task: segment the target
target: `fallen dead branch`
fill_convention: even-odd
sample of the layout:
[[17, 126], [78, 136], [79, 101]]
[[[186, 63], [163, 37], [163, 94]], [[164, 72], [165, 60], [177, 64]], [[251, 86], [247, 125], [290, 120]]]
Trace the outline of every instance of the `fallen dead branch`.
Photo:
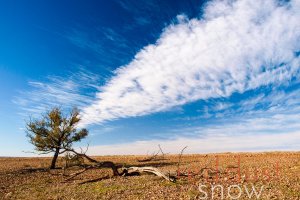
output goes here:
[[125, 171], [124, 175], [127, 176], [133, 173], [142, 173], [144, 172], [154, 174], [165, 179], [169, 181], [174, 182], [176, 181], [175, 177], [167, 175], [162, 172], [158, 169], [153, 167], [128, 167], [130, 168], [125, 168], [124, 171]]
[[[176, 181], [175, 177], [166, 174], [158, 169], [154, 167], [134, 167], [136, 166], [128, 167], [123, 167], [122, 165], [116, 164], [110, 161], [103, 161], [101, 162], [94, 159], [88, 156], [84, 153], [79, 153], [77, 152], [73, 149], [68, 149], [69, 152], [72, 152], [77, 155], [85, 158], [91, 162], [95, 164], [91, 165], [87, 165], [81, 166], [85, 168], [84, 169], [78, 172], [68, 175], [64, 175], [70, 177], [64, 180], [69, 181], [73, 179], [77, 176], [91, 169], [95, 169], [108, 168], [112, 169], [113, 173], [113, 176], [128, 176], [139, 175], [142, 173], [150, 173], [163, 178], [169, 181], [174, 182]], [[104, 178], [98, 178], [100, 179], [90, 180], [92, 182], [97, 180], [101, 180]], [[86, 183], [88, 182], [90, 181], [86, 181]], [[120, 169], [121, 171], [118, 170]]]
[[78, 172], [68, 175], [69, 176], [71, 176], [64, 181], [68, 181], [83, 173], [87, 171], [89, 169], [91, 169], [91, 167], [87, 167], [82, 170]]

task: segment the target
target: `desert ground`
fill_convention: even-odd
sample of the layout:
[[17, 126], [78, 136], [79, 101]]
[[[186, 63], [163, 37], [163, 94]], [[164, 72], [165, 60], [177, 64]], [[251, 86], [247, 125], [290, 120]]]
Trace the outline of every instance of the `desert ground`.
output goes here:
[[182, 155], [180, 163], [179, 160], [179, 155], [169, 155], [161, 156], [147, 162], [140, 162], [139, 160], [147, 158], [147, 156], [98, 156], [92, 158], [102, 161], [110, 161], [127, 166], [152, 166], [167, 174], [175, 174], [176, 182], [171, 182], [160, 177], [150, 174], [142, 174], [135, 176], [113, 176], [111, 169], [91, 169], [71, 179], [68, 174], [75, 173], [81, 170], [79, 166], [75, 166], [65, 169], [65, 162], [63, 158], [59, 158], [57, 166], [61, 169], [49, 170], [47, 168], [52, 158], [0, 158], [0, 199], [80, 199], [201, 199], [228, 199], [232, 198], [241, 199], [257, 199], [257, 196], [248, 197], [253, 186], [260, 195], [258, 199], [300, 199], [300, 152], [269, 152], [267, 153], [232, 153], [210, 154]]

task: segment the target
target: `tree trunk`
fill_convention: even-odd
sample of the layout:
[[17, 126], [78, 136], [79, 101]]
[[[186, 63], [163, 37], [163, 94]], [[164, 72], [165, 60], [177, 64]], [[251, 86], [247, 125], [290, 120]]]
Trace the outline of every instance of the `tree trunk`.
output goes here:
[[57, 148], [53, 157], [52, 162], [50, 168], [51, 169], [55, 169], [57, 159], [59, 154], [59, 150], [61, 149]]

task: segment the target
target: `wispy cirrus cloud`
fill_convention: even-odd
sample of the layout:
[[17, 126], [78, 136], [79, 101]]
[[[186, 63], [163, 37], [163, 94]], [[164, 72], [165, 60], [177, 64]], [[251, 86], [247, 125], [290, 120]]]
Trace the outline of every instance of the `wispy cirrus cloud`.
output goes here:
[[139, 154], [146, 154], [148, 150], [151, 152], [156, 150], [159, 143], [162, 146], [166, 152], [174, 153], [178, 153], [184, 146], [188, 146], [186, 153], [200, 153], [230, 152], [261, 151], [272, 151], [276, 150], [291, 151], [297, 151], [300, 149], [300, 145], [298, 141], [300, 138], [300, 126], [298, 122], [300, 117], [300, 114], [285, 115], [287, 114], [279, 114], [273, 116], [252, 118], [243, 120], [239, 119], [234, 120], [229, 123], [217, 125], [188, 128], [173, 131], [170, 133], [162, 133], [171, 135], [172, 137], [168, 139], [142, 140], [133, 142], [114, 145], [105, 145], [93, 146], [89, 148], [89, 153], [96, 155], [107, 155], [118, 154], [116, 155], [130, 154], [134, 155]]
[[[201, 153], [224, 152], [266, 151], [272, 151], [276, 150], [287, 151], [299, 151], [300, 147], [299, 141], [300, 137], [300, 124], [298, 123], [300, 119], [300, 106], [299, 101], [292, 101], [299, 98], [299, 89], [289, 93], [273, 93], [260, 101], [255, 98], [240, 102], [250, 107], [247, 114], [236, 110], [222, 111], [225, 112], [233, 112], [225, 117], [215, 120], [213, 124], [203, 124], [191, 127], [186, 127], [169, 130], [169, 132], [157, 133], [157, 135], [166, 137], [162, 139], [139, 140], [115, 145], [100, 145], [90, 147], [90, 153], [96, 155], [100, 153], [104, 155], [121, 154], [145, 154], [149, 151], [151, 152], [156, 150], [158, 143], [162, 146], [166, 152], [174, 153], [178, 153], [183, 146], [188, 146], [187, 153]], [[258, 102], [272, 105], [265, 110], [253, 110], [253, 108]], [[233, 115], [231, 114], [237, 112]]]
[[299, 79], [299, 70], [300, 60], [299, 56], [300, 46], [300, 31], [299, 27], [300, 15], [300, 3], [296, 0], [285, 2], [273, 0], [257, 1], [246, 0], [234, 1], [216, 1], [209, 2], [205, 8], [201, 19], [188, 19], [183, 16], [178, 16], [178, 23], [166, 27], [157, 42], [142, 49], [129, 64], [121, 67], [115, 71], [115, 75], [99, 90], [92, 104], [84, 108], [82, 125], [86, 125], [121, 118], [144, 115], [169, 109], [176, 106], [202, 99], [203, 100], [222, 97], [228, 97], [236, 92], [242, 93], [246, 91], [270, 84], [280, 85], [288, 82], [295, 77]]
[[[134, 20], [136, 24], [141, 25], [146, 25], [150, 23], [151, 19], [151, 17], [153, 17], [156, 15], [151, 11], [160, 9], [159, 8], [159, 6], [154, 1], [150, 0], [145, 2], [135, 1], [129, 1], [119, 0], [115, 2], [123, 8], [123, 9], [129, 13], [134, 15]], [[135, 24], [126, 24], [127, 28], [134, 28], [135, 26]], [[148, 15], [150, 14], [151, 16]]]
[[89, 53], [89, 56], [93, 57], [96, 61], [97, 65], [100, 65], [102, 70], [105, 70], [105, 73], [110, 74], [112, 70], [119, 66], [120, 64], [128, 62], [128, 58], [131, 58], [136, 52], [138, 44], [133, 41], [129, 41], [123, 34], [109, 27], [96, 27], [94, 31], [89, 31], [82, 27], [77, 27], [69, 31], [65, 36], [67, 40], [77, 47], [79, 47], [85, 53]]
[[75, 106], [81, 108], [90, 105], [93, 101], [94, 96], [96, 91], [100, 89], [99, 85], [103, 81], [102, 77], [87, 70], [83, 68], [79, 68], [74, 72], [68, 72], [66, 77], [58, 76], [51, 76], [47, 77], [45, 81], [29, 81], [28, 84], [30, 87], [30, 89], [25, 91], [20, 91], [18, 96], [13, 99], [13, 102], [19, 106], [23, 112], [20, 114], [25, 114], [27, 117], [29, 113], [33, 115], [43, 113], [47, 110], [55, 106], [62, 106], [67, 109]]

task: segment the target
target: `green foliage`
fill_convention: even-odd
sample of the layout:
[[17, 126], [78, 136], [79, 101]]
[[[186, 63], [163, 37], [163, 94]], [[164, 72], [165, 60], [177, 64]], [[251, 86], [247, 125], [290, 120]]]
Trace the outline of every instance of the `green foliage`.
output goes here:
[[80, 120], [79, 111], [76, 107], [71, 112], [69, 116], [64, 116], [60, 108], [55, 107], [40, 119], [32, 120], [26, 124], [27, 131], [27, 135], [31, 143], [35, 146], [35, 150], [44, 153], [57, 152], [58, 154], [62, 153], [71, 148], [73, 142], [77, 142], [84, 138], [88, 135], [88, 129], [83, 129], [77, 130], [76, 126]]

